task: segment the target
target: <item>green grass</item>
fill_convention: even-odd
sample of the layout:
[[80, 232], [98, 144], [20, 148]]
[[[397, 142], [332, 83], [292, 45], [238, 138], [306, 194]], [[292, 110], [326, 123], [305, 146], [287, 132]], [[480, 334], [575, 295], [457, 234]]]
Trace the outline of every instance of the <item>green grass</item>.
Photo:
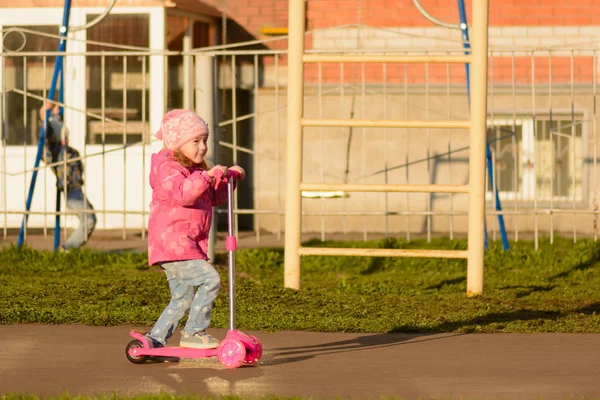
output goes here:
[[[237, 322], [240, 329], [273, 331], [288, 330], [373, 332], [600, 332], [600, 244], [585, 240], [573, 244], [570, 240], [558, 238], [553, 245], [542, 239], [537, 252], [528, 242], [511, 243], [511, 250], [507, 253], [495, 242], [486, 254], [485, 294], [475, 298], [466, 298], [466, 264], [464, 260], [334, 257], [307, 257], [302, 259], [302, 291], [283, 289], [283, 251], [279, 249], [251, 249], [237, 252]], [[0, 324], [27, 323], [112, 325], [129, 324], [139, 326], [151, 326], [170, 299], [166, 281], [159, 268], [148, 268], [145, 254], [124, 253], [116, 254], [85, 251], [76, 251], [66, 254], [9, 248], [0, 252]], [[430, 243], [389, 239], [369, 242], [322, 243], [314, 240], [306, 245], [357, 247], [466, 249], [466, 241], [435, 240]], [[222, 275], [223, 287], [215, 305], [211, 326], [225, 328], [228, 322], [225, 254], [220, 254], [216, 263]]]
[[[36, 395], [10, 394], [5, 395], [0, 395], [0, 400], [99, 400], [308, 400], [324, 398], [339, 399], [344, 397], [311, 397], [301, 396], [293, 397], [271, 396], [246, 396], [226, 395], [222, 396], [178, 395], [163, 394], [133, 395], [122, 395], [116, 394], [111, 396], [105, 395], [92, 396], [70, 395], [66, 394], [57, 396], [40, 397]], [[380, 396], [379, 400], [401, 400], [401, 397], [394, 397]], [[479, 399], [476, 397], [456, 397], [457, 400]], [[573, 397], [574, 400], [584, 400], [587, 398], [583, 397]], [[442, 399], [438, 397], [427, 397], [428, 400]], [[542, 400], [542, 397], [537, 397], [538, 400]], [[450, 400], [455, 398], [451, 396]]]
[[[214, 395], [210, 396], [192, 395], [194, 394], [186, 395], [154, 394], [142, 395], [121, 395], [117, 394], [110, 396], [106, 395], [90, 396], [70, 395], [66, 394], [57, 396], [40, 397], [36, 395], [10, 394], [5, 395], [0, 395], [0, 400], [92, 400], [309, 400], [325, 397], [311, 397], [301, 396], [293, 397], [271, 396], [246, 396], [226, 395], [220, 396]], [[381, 396], [379, 400], [399, 400], [402, 398], [396, 397], [391, 397]], [[338, 399], [341, 397], [329, 397], [333, 399]], [[436, 400], [433, 397], [428, 400]]]
[[252, 397], [228, 396], [213, 396], [187, 395], [172, 395], [168, 394], [146, 395], [120, 395], [116, 394], [111, 396], [106, 395], [92, 396], [88, 396], [70, 395], [66, 394], [58, 396], [40, 397], [36, 395], [10, 394], [0, 395], [0, 400], [39, 400], [43, 398], [45, 400], [243, 400], [247, 399], [264, 400], [308, 400], [312, 398], [308, 397], [290, 397], [270, 396]]

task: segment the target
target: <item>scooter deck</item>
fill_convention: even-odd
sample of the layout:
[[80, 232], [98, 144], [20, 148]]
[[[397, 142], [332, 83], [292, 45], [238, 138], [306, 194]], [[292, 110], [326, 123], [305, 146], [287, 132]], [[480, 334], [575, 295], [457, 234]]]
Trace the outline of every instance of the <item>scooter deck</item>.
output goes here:
[[201, 349], [181, 347], [171, 347], [151, 348], [146, 337], [138, 332], [131, 332], [130, 336], [142, 342], [145, 347], [137, 348], [129, 348], [129, 354], [133, 357], [149, 356], [152, 357], [165, 357], [188, 358], [205, 358], [217, 356], [217, 348], [209, 349]]

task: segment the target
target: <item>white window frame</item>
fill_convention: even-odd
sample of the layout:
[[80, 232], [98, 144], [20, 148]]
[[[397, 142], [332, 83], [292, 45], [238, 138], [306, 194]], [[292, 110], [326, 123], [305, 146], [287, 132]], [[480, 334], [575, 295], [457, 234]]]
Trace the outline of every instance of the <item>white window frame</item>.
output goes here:
[[[506, 126], [520, 126], [522, 130], [521, 154], [518, 162], [522, 169], [522, 187], [517, 191], [499, 191], [498, 193], [500, 200], [529, 202], [538, 201], [567, 202], [573, 202], [572, 196], [551, 196], [551, 199], [541, 199], [537, 197], [537, 188], [536, 181], [538, 164], [536, 166], [536, 148], [537, 140], [534, 134], [535, 124], [531, 113], [529, 118], [522, 115], [515, 119], [501, 118], [488, 119], [487, 123], [489, 128], [501, 125]], [[584, 203], [586, 198], [587, 188], [588, 165], [585, 161], [587, 158], [587, 146], [585, 146], [587, 139], [586, 110], [579, 110], [575, 113], [582, 121], [582, 157], [584, 161], [582, 172], [581, 195], [581, 199], [576, 199], [574, 203]], [[569, 114], [570, 112], [558, 110], [553, 110], [557, 120], [564, 120], [563, 116]], [[486, 201], [495, 202], [495, 198], [493, 190], [488, 190], [486, 184]], [[489, 174], [486, 170], [486, 183], [489, 178]], [[538, 115], [547, 113], [547, 111], [541, 111]], [[524, 168], [528, 164], [533, 166], [530, 168]], [[494, 147], [492, 144], [491, 149], [494, 154]]]
[[[150, 56], [149, 69], [150, 78], [149, 91], [149, 102], [150, 111], [149, 115], [150, 131], [154, 132], [158, 130], [162, 116], [165, 110], [164, 82], [165, 58], [157, 53], [165, 51], [164, 33], [165, 29], [165, 9], [161, 7], [115, 7], [110, 14], [149, 14], [150, 34], [149, 42], [150, 48], [158, 54]], [[19, 26], [52, 25], [61, 26], [63, 15], [63, 7], [40, 8], [32, 7], [30, 8], [3, 8], [0, 14], [0, 30], [4, 25]], [[65, 58], [65, 79], [68, 83], [65, 90], [64, 96], [66, 104], [78, 104], [77, 108], [85, 109], [86, 102], [85, 67], [86, 69], [85, 55], [72, 55]], [[76, 112], [65, 109], [65, 124], [70, 127], [71, 135], [70, 139], [73, 147], [82, 148], [85, 142], [85, 115], [81, 112]], [[88, 14], [101, 14], [106, 9], [99, 7], [72, 7], [70, 15], [70, 26], [84, 25]], [[86, 51], [86, 31], [79, 31], [68, 36], [76, 40], [68, 42], [67, 52], [72, 53], [82, 53]], [[22, 146], [13, 146], [6, 148], [8, 153], [15, 151], [22, 155], [23, 151]], [[3, 83], [2, 63], [0, 63], [0, 88]], [[29, 147], [34, 158], [37, 143]], [[47, 67], [54, 68], [53, 64]]]
[[[150, 133], [158, 131], [164, 113], [166, 109], [166, 83], [164, 78], [166, 69], [165, 57], [159, 54], [166, 50], [165, 36], [166, 22], [166, 13], [164, 8], [160, 7], [116, 7], [111, 11], [111, 15], [142, 14], [149, 14], [149, 43], [150, 51], [157, 54], [149, 56], [149, 63], [148, 68], [149, 80], [148, 91], [149, 111], [148, 120]], [[81, 24], [86, 23], [88, 14], [101, 14], [105, 8], [94, 7], [80, 8], [80, 14]], [[86, 105], [86, 86], [84, 80], [79, 87], [81, 91], [79, 98], [82, 104]], [[81, 128], [83, 133], [86, 131], [85, 126], [85, 116], [82, 115]], [[102, 145], [88, 145], [88, 149], [101, 149]], [[82, 71], [86, 71], [87, 66], [84, 58], [81, 65]], [[82, 40], [87, 40], [87, 31], [82, 31]], [[120, 147], [123, 145], [106, 145], [105, 148]], [[83, 42], [82, 51], [86, 51], [86, 46]], [[114, 49], [106, 48], [110, 50], [118, 51], [118, 49]], [[85, 143], [85, 137], [81, 138]]]
[[[54, 25], [59, 27], [62, 21], [62, 9], [54, 8], [47, 9], [33, 8], [5, 8], [0, 13], [0, 31], [6, 26], [47, 26]], [[6, 156], [8, 160], [15, 157], [21, 157], [27, 159], [35, 159], [37, 148], [37, 143], [27, 146], [6, 146]], [[3, 62], [0, 62], [0, 90], [4, 88], [4, 80]], [[64, 96], [66, 101], [69, 95], [71, 89], [71, 85], [66, 85]], [[51, 70], [55, 67], [52, 63], [46, 66]], [[70, 67], [68, 58], [65, 64], [66, 69]], [[29, 168], [34, 167], [32, 162]], [[0, 91], [0, 96], [2, 96], [1, 90]]]
[[[500, 200], [514, 201], [531, 200], [535, 194], [535, 163], [533, 163], [534, 167], [531, 171], [523, 171], [523, 184], [519, 191], [499, 191], [498, 193]], [[487, 124], [488, 128], [492, 128], [498, 126], [520, 126], [522, 130], [523, 143], [531, 144], [533, 140], [533, 121], [522, 118], [510, 119], [495, 118], [493, 119], [488, 119]], [[491, 201], [495, 201], [495, 197], [493, 191], [494, 185], [491, 185], [493, 190], [488, 190], [489, 173], [487, 170], [487, 157], [486, 160], [486, 200]], [[527, 162], [530, 158], [534, 158], [530, 152], [523, 151], [521, 157], [517, 162], [521, 165]], [[492, 156], [494, 156], [494, 145], [491, 143]], [[494, 181], [498, 177], [494, 173]]]

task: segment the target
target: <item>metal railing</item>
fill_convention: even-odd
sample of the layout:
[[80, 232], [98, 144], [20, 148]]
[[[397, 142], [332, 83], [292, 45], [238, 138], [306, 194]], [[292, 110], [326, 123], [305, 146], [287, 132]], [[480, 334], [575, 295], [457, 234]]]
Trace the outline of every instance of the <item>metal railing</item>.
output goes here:
[[[302, 168], [311, 185], [301, 186], [303, 233], [326, 239], [329, 235], [357, 233], [364, 239], [381, 236], [428, 237], [443, 235], [454, 237], [466, 234], [467, 198], [459, 193], [468, 181], [467, 162], [469, 151], [467, 125], [456, 125], [452, 130], [440, 128], [448, 121], [469, 119], [463, 73], [447, 63], [426, 66], [392, 65], [393, 57], [431, 57], [433, 53], [460, 58], [460, 41], [454, 47], [444, 44], [433, 51], [415, 48], [383, 50], [345, 49], [345, 55], [364, 54], [360, 62], [328, 63], [340, 50], [310, 49], [303, 58], [314, 62], [305, 74], [305, 152], [311, 161]], [[283, 50], [238, 50], [234, 44], [229, 48], [214, 48], [184, 52], [165, 52], [137, 49], [121, 49], [104, 52], [67, 52], [63, 54], [97, 65], [98, 107], [89, 106], [90, 90], [82, 103], [64, 102], [73, 146], [80, 150], [86, 173], [86, 192], [100, 217], [98, 228], [139, 231], [144, 236], [148, 217], [149, 189], [147, 182], [150, 155], [160, 148], [149, 124], [152, 114], [165, 112], [149, 107], [151, 70], [150, 58], [189, 57], [199, 66], [201, 57], [211, 57], [217, 71], [214, 89], [216, 151], [227, 157], [221, 161], [241, 162], [252, 175], [247, 192], [236, 192], [236, 215], [249, 219], [247, 224], [259, 242], [266, 233], [280, 240], [284, 231], [286, 144], [285, 111], [287, 52]], [[493, 47], [489, 53], [488, 138], [493, 153], [495, 182], [486, 183], [487, 227], [493, 240], [498, 236], [494, 215], [504, 214], [511, 240], [530, 236], [537, 242], [541, 236], [570, 235], [575, 240], [583, 235], [597, 238], [598, 200], [597, 161], [597, 43], [556, 47]], [[2, 82], [0, 124], [2, 128], [0, 217], [5, 238], [9, 229], [20, 226], [33, 160], [32, 140], [38, 130], [32, 124], [31, 110], [37, 108], [47, 93], [39, 80], [43, 83], [56, 52], [36, 53], [1, 53]], [[54, 178], [45, 164], [31, 211], [30, 227], [48, 228], [54, 219]], [[447, 193], [380, 193], [373, 189], [381, 185], [422, 191], [422, 185], [437, 184], [447, 186]], [[504, 211], [495, 211], [492, 189], [498, 187]], [[364, 126], [379, 118], [392, 121], [374, 131]], [[17, 64], [40, 74], [17, 74]], [[350, 184], [366, 192], [350, 193], [348, 186], [323, 186]], [[134, 102], [140, 103], [135, 114], [128, 112]], [[88, 139], [93, 128], [97, 134], [93, 143]], [[335, 120], [322, 126], [325, 117]], [[343, 120], [350, 126], [335, 127]], [[66, 210], [57, 213], [66, 216], [73, 214]], [[414, 129], [427, 126], [424, 134]]]

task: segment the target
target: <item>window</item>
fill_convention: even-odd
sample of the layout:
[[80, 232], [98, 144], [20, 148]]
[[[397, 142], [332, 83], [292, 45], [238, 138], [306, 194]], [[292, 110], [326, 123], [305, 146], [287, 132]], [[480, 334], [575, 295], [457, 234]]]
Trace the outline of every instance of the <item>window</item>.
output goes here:
[[[562, 115], [550, 117], [546, 115], [529, 119], [511, 120], [496, 120], [488, 123], [487, 139], [493, 155], [495, 180], [502, 199], [531, 201], [535, 199], [539, 201], [583, 201], [584, 164], [585, 160], [583, 134], [583, 115], [570, 116]], [[488, 178], [488, 197], [494, 188]]]
[[[150, 64], [148, 56], [142, 55], [112, 55], [104, 57], [104, 69], [102, 65], [102, 57], [94, 55], [87, 56], [87, 111], [101, 116], [103, 96], [105, 117], [121, 122], [127, 120], [126, 132], [121, 124], [107, 122], [103, 126], [101, 119], [87, 116], [86, 144], [99, 144], [103, 141], [107, 144], [120, 144], [141, 142], [149, 132], [149, 76]], [[87, 40], [149, 48], [149, 14], [112, 14], [87, 31]], [[87, 51], [119, 51], [119, 49], [91, 44], [87, 44]], [[145, 95], [146, 118], [143, 122], [142, 103]], [[87, 16], [88, 22], [97, 16], [91, 14]], [[104, 92], [102, 88], [102, 80], [104, 76]], [[145, 75], [143, 65], [145, 57]]]
[[[188, 24], [192, 24], [191, 44], [192, 48], [198, 48], [205, 47], [210, 45], [209, 25], [205, 23], [177, 16], [170, 15], [167, 17], [166, 32], [166, 44], [169, 51], [184, 51], [183, 45], [184, 37], [187, 31]], [[168, 57], [168, 73], [167, 96], [167, 110], [184, 107], [184, 87], [184, 76], [183, 63], [184, 57], [181, 55], [172, 55]]]
[[[39, 96], [44, 96], [44, 90], [50, 89], [55, 60], [55, 56], [23, 56], [16, 52], [13, 56], [4, 56], [4, 65], [3, 88], [6, 92], [6, 97], [0, 96], [0, 101], [5, 98], [4, 110], [5, 116], [4, 120], [6, 125], [5, 137], [7, 145], [37, 145], [40, 129], [39, 110], [43, 103], [42, 101], [28, 96], [24, 96], [23, 92]], [[10, 31], [5, 33], [4, 46], [7, 50], [17, 50], [22, 47], [21, 52], [57, 52], [59, 39], [20, 31]], [[21, 28], [47, 34], [58, 35], [58, 26], [4, 26], [4, 31], [11, 28]], [[58, 90], [56, 98], [58, 99]]]
[[[246, 179], [238, 183], [238, 207], [242, 209], [254, 209], [253, 168], [254, 155], [242, 150], [238, 149], [236, 154], [237, 164], [244, 168], [246, 172]], [[236, 141], [238, 146], [252, 150], [254, 141], [254, 118], [247, 118], [236, 122]], [[236, 110], [237, 118], [254, 112], [254, 96], [253, 91], [236, 88]], [[221, 108], [219, 107], [220, 113], [219, 117], [220, 121], [233, 120], [232, 106], [233, 100], [233, 91], [230, 87], [219, 90]], [[218, 160], [221, 165], [234, 165], [234, 159], [233, 148], [220, 145], [219, 149]], [[219, 128], [218, 137], [220, 142], [233, 144], [233, 124], [227, 124]], [[252, 230], [254, 226], [254, 216], [247, 214], [238, 215], [238, 226], [240, 230]], [[220, 214], [217, 224], [219, 230], [227, 230], [227, 222], [226, 215]]]
[[[518, 172], [520, 169], [518, 163], [518, 151], [515, 144], [522, 142], [522, 132], [523, 128], [521, 124], [507, 124], [488, 126], [487, 135], [488, 144], [494, 156], [495, 165], [494, 172], [496, 184], [499, 191], [508, 194], [513, 194], [519, 191], [522, 186], [522, 177]], [[488, 191], [493, 191], [493, 186], [489, 180], [489, 175], [487, 175]]]

